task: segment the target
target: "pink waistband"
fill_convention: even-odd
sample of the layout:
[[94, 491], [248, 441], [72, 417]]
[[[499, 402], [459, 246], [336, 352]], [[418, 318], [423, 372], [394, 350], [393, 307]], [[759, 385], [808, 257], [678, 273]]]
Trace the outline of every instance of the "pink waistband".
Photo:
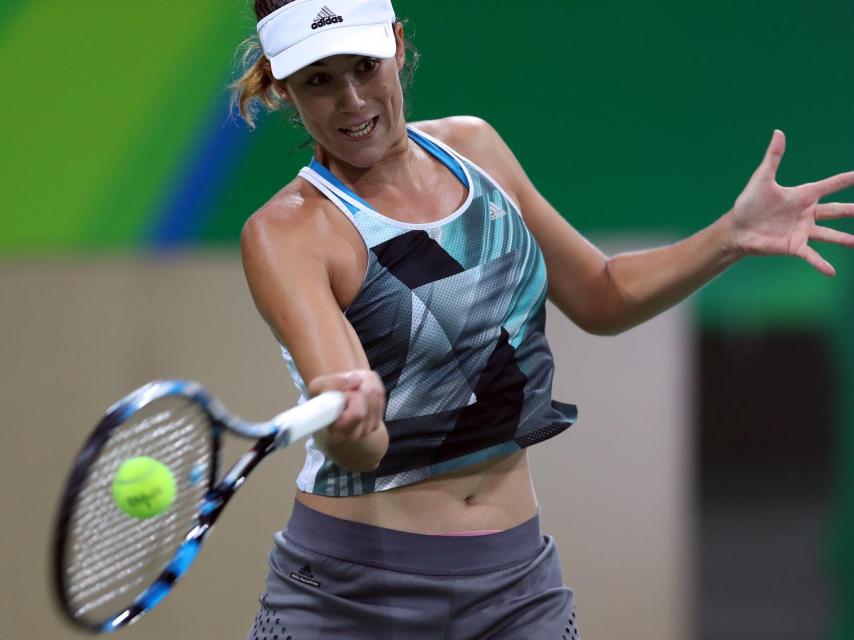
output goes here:
[[482, 531], [468, 531], [446, 532], [433, 534], [433, 535], [444, 536], [474, 536], [494, 534], [504, 530], [484, 530]]

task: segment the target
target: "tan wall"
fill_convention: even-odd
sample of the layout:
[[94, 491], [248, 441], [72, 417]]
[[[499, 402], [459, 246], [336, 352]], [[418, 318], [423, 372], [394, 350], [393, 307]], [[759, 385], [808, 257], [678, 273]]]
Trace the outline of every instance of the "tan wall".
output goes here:
[[[0, 401], [2, 405], [0, 506], [3, 513], [0, 639], [78, 638], [56, 615], [48, 591], [49, 543], [54, 509], [73, 456], [104, 409], [120, 396], [154, 377], [186, 377], [201, 380], [234, 411], [248, 419], [265, 419], [294, 402], [296, 396], [273, 340], [251, 305], [237, 258], [232, 254], [185, 257], [160, 262], [125, 260], [0, 265]], [[613, 340], [583, 335], [551, 309], [549, 333], [558, 366], [555, 397], [580, 404], [580, 419], [570, 432], [531, 451], [545, 528], [557, 537], [567, 581], [576, 591], [583, 637], [600, 640], [634, 637], [676, 640], [691, 636], [693, 596], [690, 442], [690, 327], [687, 309], [680, 308]], [[263, 463], [223, 515], [197, 564], [161, 609], [121, 635], [128, 638], [243, 638], [255, 612], [257, 594], [262, 588], [271, 536], [288, 518], [296, 473], [302, 461], [302, 448], [294, 446]], [[240, 441], [230, 447], [227, 461], [249, 445]]]

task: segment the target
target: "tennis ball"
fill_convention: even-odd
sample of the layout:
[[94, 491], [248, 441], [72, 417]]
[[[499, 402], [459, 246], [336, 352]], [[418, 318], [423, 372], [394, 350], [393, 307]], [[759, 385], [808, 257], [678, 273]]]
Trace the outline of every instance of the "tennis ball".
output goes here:
[[168, 467], [156, 459], [146, 456], [127, 458], [119, 467], [114, 478], [112, 486], [113, 499], [118, 507], [130, 516], [140, 519], [151, 518], [167, 510], [175, 500], [176, 488], [174, 476]]

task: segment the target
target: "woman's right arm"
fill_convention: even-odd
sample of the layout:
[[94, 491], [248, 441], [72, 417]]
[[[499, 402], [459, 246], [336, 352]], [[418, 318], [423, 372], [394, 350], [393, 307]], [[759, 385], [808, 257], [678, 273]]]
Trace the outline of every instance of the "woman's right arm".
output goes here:
[[316, 444], [337, 464], [348, 471], [370, 471], [376, 468], [388, 449], [388, 434], [384, 425], [385, 389], [379, 376], [372, 371], [354, 330], [345, 317], [333, 292], [330, 263], [336, 251], [353, 251], [331, 228], [321, 212], [307, 210], [306, 206], [288, 206], [281, 203], [260, 210], [248, 220], [241, 235], [241, 252], [245, 275], [257, 309], [276, 335], [287, 347], [312, 396], [329, 389], [347, 392], [347, 405], [343, 414], [333, 425], [315, 434]]

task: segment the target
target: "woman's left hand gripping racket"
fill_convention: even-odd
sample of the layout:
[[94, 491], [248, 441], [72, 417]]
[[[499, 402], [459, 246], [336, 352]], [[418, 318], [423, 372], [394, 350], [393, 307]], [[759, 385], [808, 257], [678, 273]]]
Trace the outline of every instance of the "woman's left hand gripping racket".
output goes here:
[[[198, 383], [176, 380], [150, 382], [110, 407], [76, 459], [63, 495], [55, 530], [54, 580], [64, 613], [77, 625], [94, 632], [111, 632], [132, 622], [161, 602], [194, 560], [206, 534], [251, 470], [268, 454], [334, 422], [345, 407], [344, 393], [326, 392], [263, 423], [248, 423], [231, 414]], [[221, 479], [219, 471], [221, 440], [225, 430], [257, 441]]]

